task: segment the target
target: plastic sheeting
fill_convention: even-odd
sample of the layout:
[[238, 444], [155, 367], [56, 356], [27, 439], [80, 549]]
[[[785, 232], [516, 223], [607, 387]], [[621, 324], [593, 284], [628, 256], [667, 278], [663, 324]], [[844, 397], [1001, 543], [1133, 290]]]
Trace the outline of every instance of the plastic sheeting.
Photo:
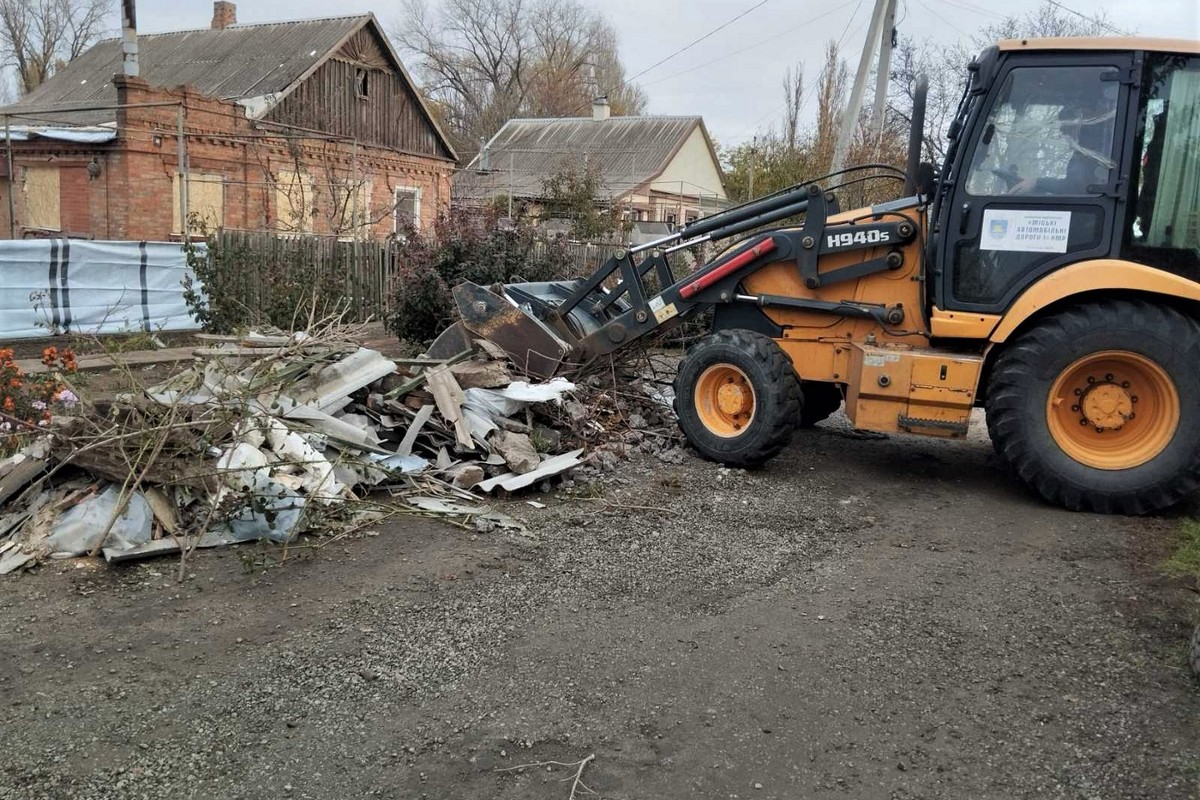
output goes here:
[[[27, 141], [38, 138], [87, 144], [106, 143], [115, 140], [117, 134], [114, 128], [76, 128], [68, 127], [62, 128], [12, 127], [10, 133], [12, 141]], [[0, 141], [4, 140], [2, 133], [0, 133]]]
[[198, 329], [183, 300], [183, 278], [190, 273], [182, 246], [177, 243], [115, 242], [63, 239], [38, 240], [0, 240], [0, 340], [47, 336], [53, 332], [116, 333], [135, 331], [169, 331]]

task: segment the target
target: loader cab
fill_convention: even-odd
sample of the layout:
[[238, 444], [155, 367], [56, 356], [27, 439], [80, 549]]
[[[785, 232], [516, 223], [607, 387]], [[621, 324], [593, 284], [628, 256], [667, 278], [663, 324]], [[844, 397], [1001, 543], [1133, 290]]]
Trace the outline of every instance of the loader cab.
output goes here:
[[1143, 60], [1139, 53], [1081, 50], [988, 49], [973, 67], [971, 84], [956, 124], [956, 146], [944, 173], [939, 200], [933, 293], [937, 308], [999, 314], [1028, 286], [1051, 272], [1078, 261], [1119, 256], [1127, 240], [1122, 223], [1128, 218], [1130, 171], [1135, 146], [1133, 126]]

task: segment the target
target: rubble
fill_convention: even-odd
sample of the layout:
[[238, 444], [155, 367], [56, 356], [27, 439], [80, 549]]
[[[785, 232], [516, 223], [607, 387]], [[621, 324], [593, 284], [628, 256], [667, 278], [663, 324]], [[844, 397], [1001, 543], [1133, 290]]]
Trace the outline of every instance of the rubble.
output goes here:
[[663, 386], [652, 368], [611, 365], [579, 384], [564, 379], [526, 380], [492, 343], [476, 339], [468, 350], [442, 358], [391, 359], [359, 344], [355, 330], [329, 321], [292, 335], [201, 336], [204, 345], [168, 381], [111, 398], [89, 399], [81, 387], [70, 386], [81, 402], [22, 440], [22, 447], [0, 462], [0, 522], [0, 575], [19, 571], [47, 559], [101, 554], [112, 563], [172, 553], [185, 557], [195, 549], [263, 539], [286, 544], [300, 536], [333, 537], [381, 517], [401, 513], [452, 516], [478, 531], [519, 530], [519, 524], [490, 507], [487, 496], [538, 486], [544, 491], [572, 469], [614, 471], [618, 458], [637, 448], [675, 460], [679, 441]]

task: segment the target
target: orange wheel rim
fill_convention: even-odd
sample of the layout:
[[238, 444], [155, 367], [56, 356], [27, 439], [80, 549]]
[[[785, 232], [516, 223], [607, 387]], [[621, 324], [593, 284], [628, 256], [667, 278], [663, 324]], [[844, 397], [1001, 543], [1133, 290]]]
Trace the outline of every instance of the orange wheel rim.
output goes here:
[[1051, 388], [1046, 409], [1049, 431], [1060, 448], [1077, 462], [1099, 469], [1110, 470], [1130, 469], [1150, 461], [1161, 453], [1173, 439], [1180, 418], [1180, 401], [1174, 383], [1163, 368], [1149, 358], [1127, 351], [1111, 350], [1091, 354], [1077, 360], [1062, 371]]
[[694, 404], [701, 422], [713, 434], [723, 438], [732, 438], [743, 434], [754, 418], [756, 403], [754, 389], [745, 373], [734, 365], [720, 364], [708, 367], [700, 376], [694, 389]]

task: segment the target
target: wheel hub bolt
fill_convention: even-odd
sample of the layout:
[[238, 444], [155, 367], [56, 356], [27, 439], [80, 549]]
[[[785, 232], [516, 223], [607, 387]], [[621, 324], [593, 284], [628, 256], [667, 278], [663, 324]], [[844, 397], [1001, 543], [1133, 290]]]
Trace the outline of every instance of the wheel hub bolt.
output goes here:
[[1114, 376], [1110, 373], [1109, 373], [1105, 375], [1105, 380], [1108, 382], [1113, 382], [1114, 380]]
[[1092, 376], [1088, 376], [1087, 379], [1087, 383], [1090, 384], [1094, 384], [1097, 380]]
[[1075, 412], [1079, 412], [1080, 410], [1080, 405], [1078, 404], [1073, 404], [1071, 407], [1071, 411]]
[[1129, 381], [1123, 381], [1121, 384], [1122, 388], [1128, 389], [1131, 385]]
[[1081, 396], [1083, 392], [1082, 393], [1082, 389], [1076, 388], [1073, 393], [1077, 396]]
[[1130, 398], [1131, 402], [1135, 404], [1139, 402], [1139, 398], [1135, 395]]
[[1080, 419], [1080, 423], [1082, 426], [1086, 426], [1090, 423], [1089, 422], [1086, 417]]

